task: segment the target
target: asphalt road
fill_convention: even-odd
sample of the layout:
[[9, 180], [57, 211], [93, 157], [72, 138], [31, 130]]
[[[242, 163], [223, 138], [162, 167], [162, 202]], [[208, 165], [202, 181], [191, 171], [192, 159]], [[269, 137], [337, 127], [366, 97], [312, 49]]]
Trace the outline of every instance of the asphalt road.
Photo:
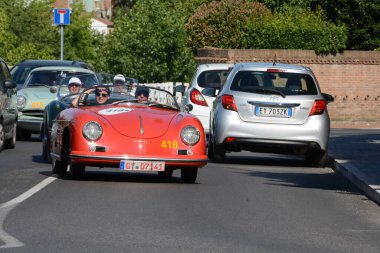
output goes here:
[[[37, 139], [30, 142], [18, 142], [15, 150], [5, 150], [0, 153], [0, 252], [176, 252], [380, 252], [380, 217], [379, 206], [370, 201], [352, 184], [329, 168], [308, 168], [302, 160], [295, 157], [277, 156], [264, 156], [246, 152], [233, 154], [224, 165], [210, 163], [199, 171], [197, 184], [180, 184], [179, 172], [175, 172], [173, 180], [168, 183], [161, 183], [155, 174], [145, 173], [121, 173], [115, 170], [103, 173], [96, 169], [90, 169], [83, 181], [74, 181], [51, 177], [50, 166], [41, 160], [41, 144]], [[41, 182], [45, 183], [38, 188], [32, 188]]]

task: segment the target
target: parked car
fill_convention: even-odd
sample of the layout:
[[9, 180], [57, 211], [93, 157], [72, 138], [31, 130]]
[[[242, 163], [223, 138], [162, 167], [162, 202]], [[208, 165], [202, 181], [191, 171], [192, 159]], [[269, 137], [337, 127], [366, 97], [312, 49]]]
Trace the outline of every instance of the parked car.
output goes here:
[[17, 86], [17, 90], [21, 89], [31, 70], [38, 67], [53, 66], [58, 66], [75, 67], [87, 69], [94, 71], [95, 71], [93, 67], [93, 66], [88, 63], [82, 61], [60, 60], [38, 60], [30, 59], [28, 60], [24, 60], [14, 65], [11, 69], [11, 74], [13, 78], [13, 81], [16, 82]]
[[[21, 90], [18, 91], [17, 100], [17, 106], [19, 113], [17, 132], [18, 139], [26, 140], [30, 138], [32, 133], [39, 134], [41, 129], [41, 125], [43, 121], [43, 113], [46, 105], [57, 97], [57, 86], [59, 83], [60, 79], [65, 78], [82, 75], [84, 86], [89, 87], [99, 83], [96, 73], [91, 70], [75, 67], [50, 66], [48, 67], [42, 67], [33, 69], [30, 73]], [[85, 74], [86, 79], [83, 79]]]
[[327, 104], [335, 99], [329, 94], [322, 93], [315, 76], [309, 68], [295, 65], [274, 63], [238, 63], [233, 68], [223, 88], [216, 97], [211, 113], [210, 124], [210, 132], [208, 150], [209, 157], [216, 162], [223, 162], [226, 152], [239, 152], [243, 150], [258, 152], [292, 154], [305, 155], [306, 160], [313, 166], [324, 167], [328, 159], [328, 142], [330, 130], [330, 121], [327, 109]]
[[[84, 175], [86, 166], [95, 166], [106, 170], [111, 167], [119, 168], [123, 172], [158, 172], [159, 176], [166, 180], [170, 179], [174, 169], [181, 169], [181, 180], [186, 183], [195, 183], [199, 167], [206, 166], [208, 159], [206, 152], [206, 141], [201, 123], [195, 116], [180, 111], [180, 108], [172, 94], [165, 90], [144, 86], [131, 86], [127, 93], [114, 91], [116, 87], [112, 86], [99, 86], [82, 92], [75, 107], [62, 110], [53, 122], [51, 133], [51, 152], [53, 173], [63, 175], [67, 174], [71, 178], [75, 179], [80, 178]], [[142, 96], [146, 98], [143, 103]]]
[[0, 57], [0, 152], [5, 148], [14, 148], [16, 144], [16, 133], [17, 121], [18, 113], [16, 103], [16, 85], [13, 81], [8, 67], [5, 61]]
[[[204, 128], [206, 135], [208, 135], [209, 131], [209, 121], [210, 111], [212, 107], [212, 104], [215, 98], [215, 94], [219, 92], [225, 81], [227, 77], [228, 73], [232, 68], [234, 64], [227, 64], [222, 63], [218, 64], [203, 64], [198, 66], [193, 76], [189, 86], [187, 90], [185, 91], [182, 102], [182, 108], [188, 108], [192, 109], [188, 112], [199, 118]], [[211, 90], [215, 93], [213, 94], [205, 93], [210, 90], [205, 88], [215, 88]], [[188, 105], [192, 105], [189, 107], [184, 107]]]

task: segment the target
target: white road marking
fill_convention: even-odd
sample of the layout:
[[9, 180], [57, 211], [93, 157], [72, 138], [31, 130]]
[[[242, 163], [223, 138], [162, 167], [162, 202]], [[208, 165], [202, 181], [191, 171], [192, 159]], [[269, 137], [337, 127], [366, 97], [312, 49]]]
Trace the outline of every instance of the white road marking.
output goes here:
[[24, 246], [24, 244], [9, 234], [4, 231], [3, 227], [3, 223], [5, 220], [8, 213], [15, 207], [48, 185], [57, 179], [54, 177], [48, 177], [27, 191], [23, 193], [17, 197], [11, 200], [0, 205], [0, 243], [4, 241], [4, 244], [0, 246], [0, 248], [7, 248], [20, 247]]

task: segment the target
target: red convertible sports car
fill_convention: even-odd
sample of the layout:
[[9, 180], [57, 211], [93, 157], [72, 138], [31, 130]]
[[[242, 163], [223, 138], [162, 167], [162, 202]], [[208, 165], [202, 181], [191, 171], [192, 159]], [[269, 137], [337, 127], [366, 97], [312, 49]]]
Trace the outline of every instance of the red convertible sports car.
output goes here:
[[85, 166], [105, 168], [116, 167], [125, 172], [132, 171], [157, 172], [161, 178], [166, 180], [170, 179], [175, 169], [181, 169], [181, 180], [186, 183], [195, 183], [197, 176], [198, 168], [205, 166], [207, 162], [205, 134], [201, 122], [194, 116], [186, 112], [181, 112], [175, 98], [167, 91], [151, 87], [127, 85], [122, 87], [109, 85], [111, 86], [99, 86], [84, 90], [73, 102], [73, 106], [60, 112], [53, 122], [51, 134], [51, 152], [53, 173], [67, 175], [73, 179], [80, 179], [85, 172]]

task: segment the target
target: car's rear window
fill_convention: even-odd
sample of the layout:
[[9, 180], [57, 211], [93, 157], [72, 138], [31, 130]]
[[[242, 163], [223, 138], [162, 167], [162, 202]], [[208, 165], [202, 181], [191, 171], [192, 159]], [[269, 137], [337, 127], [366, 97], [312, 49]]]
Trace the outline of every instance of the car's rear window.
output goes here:
[[239, 71], [235, 76], [232, 82], [230, 89], [235, 91], [250, 92], [256, 92], [264, 90], [276, 90], [281, 92], [285, 95], [316, 95], [318, 91], [317, 90], [316, 85], [313, 78], [308, 74], [280, 72], [252, 71]]
[[199, 86], [203, 88], [215, 88], [219, 89], [223, 86], [229, 72], [229, 70], [207, 70], [209, 71], [205, 71], [200, 74], [197, 80]]

